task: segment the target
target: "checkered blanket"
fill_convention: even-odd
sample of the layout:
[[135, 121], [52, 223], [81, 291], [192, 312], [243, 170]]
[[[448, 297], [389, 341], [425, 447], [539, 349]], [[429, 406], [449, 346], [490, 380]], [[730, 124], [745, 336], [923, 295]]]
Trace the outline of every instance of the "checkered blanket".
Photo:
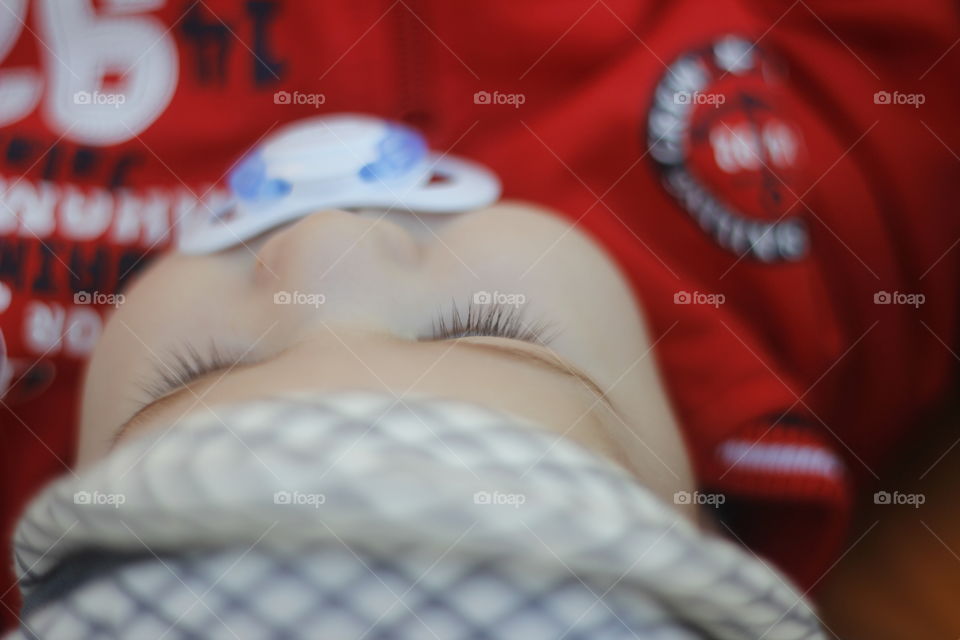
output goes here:
[[15, 563], [25, 601], [21, 626], [11, 638], [368, 638], [484, 638], [509, 639], [703, 638], [787, 640], [822, 637], [811, 609], [778, 573], [748, 553], [698, 530], [612, 463], [551, 432], [508, 415], [467, 404], [426, 397], [404, 398], [361, 392], [311, 396], [287, 396], [194, 414], [173, 428], [131, 439], [94, 468], [53, 483], [32, 502], [15, 533]]

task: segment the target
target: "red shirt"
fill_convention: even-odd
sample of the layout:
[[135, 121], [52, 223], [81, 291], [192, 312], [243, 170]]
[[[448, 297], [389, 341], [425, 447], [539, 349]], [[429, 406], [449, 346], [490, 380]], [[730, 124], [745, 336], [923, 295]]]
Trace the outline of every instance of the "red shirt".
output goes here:
[[805, 586], [814, 585], [841, 546], [852, 494], [882, 479], [883, 465], [942, 400], [955, 374], [960, 220], [956, 214], [960, 48], [951, 48], [960, 27], [956, 4], [941, 0], [797, 3], [749, 0], [453, 3], [422, 0], [354, 2], [115, 0], [7, 2], [23, 23], [5, 17], [0, 27], [0, 323], [13, 379], [0, 414], [0, 513], [8, 530], [29, 494], [71, 464], [81, 367], [99, 332], [105, 307], [93, 305], [170, 242], [173, 224], [200, 201], [218, 197], [224, 174], [244, 150], [283, 122], [326, 112], [369, 112], [419, 126], [434, 147], [483, 161], [502, 176], [506, 196], [545, 203], [584, 225], [612, 251], [630, 277], [651, 323], [651, 338], [705, 491], [724, 492], [721, 516], [742, 540], [774, 559]]

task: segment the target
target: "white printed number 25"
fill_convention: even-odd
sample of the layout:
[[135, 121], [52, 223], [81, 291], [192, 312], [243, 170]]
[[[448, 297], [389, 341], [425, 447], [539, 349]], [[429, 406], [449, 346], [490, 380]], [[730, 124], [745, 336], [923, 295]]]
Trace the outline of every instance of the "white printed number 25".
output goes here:
[[[42, 56], [46, 80], [46, 96], [43, 95], [44, 78], [37, 70], [29, 68], [0, 69], [0, 126], [8, 125], [30, 114], [43, 99], [43, 114], [55, 133], [80, 143], [102, 146], [121, 143], [134, 137], [150, 126], [166, 108], [176, 87], [179, 61], [175, 44], [162, 23], [154, 17], [133, 14], [144, 7], [144, 1], [106, 0], [98, 13], [94, 11], [89, 0], [35, 0], [38, 46]], [[0, 62], [8, 55], [26, 26], [27, 0], [0, 0]], [[104, 78], [110, 75], [116, 79], [115, 85], [104, 88]], [[149, 5], [162, 5], [166, 0], [152, 0]]]

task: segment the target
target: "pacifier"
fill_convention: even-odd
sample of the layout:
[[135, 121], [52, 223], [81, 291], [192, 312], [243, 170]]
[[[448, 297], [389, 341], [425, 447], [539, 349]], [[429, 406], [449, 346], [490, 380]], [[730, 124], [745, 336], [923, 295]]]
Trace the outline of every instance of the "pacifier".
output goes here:
[[500, 181], [491, 171], [476, 163], [431, 151], [422, 135], [407, 126], [375, 117], [353, 114], [339, 114], [309, 118], [286, 125], [249, 151], [230, 172], [227, 181], [231, 196], [225, 204], [192, 218], [181, 231], [178, 242], [179, 251], [190, 254], [212, 253], [238, 244], [283, 224], [325, 208], [369, 209], [380, 208], [442, 216], [486, 206], [496, 201], [500, 194]]

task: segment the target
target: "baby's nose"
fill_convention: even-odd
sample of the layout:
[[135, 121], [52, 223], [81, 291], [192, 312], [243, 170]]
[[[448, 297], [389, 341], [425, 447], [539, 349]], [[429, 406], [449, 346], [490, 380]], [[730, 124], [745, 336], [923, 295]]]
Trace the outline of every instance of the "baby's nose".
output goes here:
[[355, 279], [358, 284], [372, 276], [415, 268], [421, 258], [423, 246], [413, 235], [390, 219], [390, 213], [375, 215], [371, 211], [361, 215], [340, 210], [324, 210], [307, 216], [287, 227], [276, 232], [266, 240], [257, 253], [257, 261], [260, 268], [267, 273], [266, 279], [276, 278], [288, 282], [308, 286], [334, 277]]

